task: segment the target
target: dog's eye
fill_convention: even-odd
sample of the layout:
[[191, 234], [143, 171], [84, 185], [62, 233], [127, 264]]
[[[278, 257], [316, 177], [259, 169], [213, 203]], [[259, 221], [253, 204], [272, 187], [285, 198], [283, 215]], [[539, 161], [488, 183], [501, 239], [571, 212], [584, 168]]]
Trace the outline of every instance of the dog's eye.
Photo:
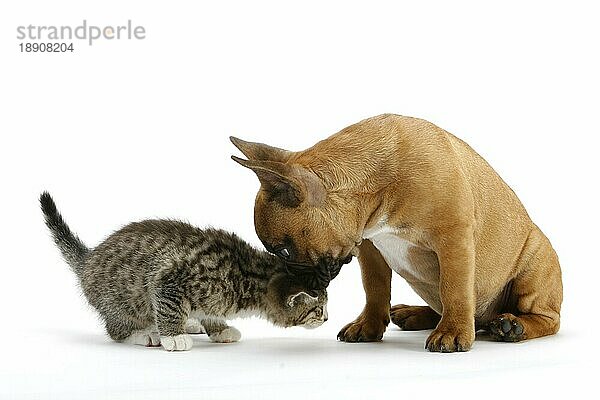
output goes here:
[[278, 249], [278, 253], [282, 258], [286, 259], [289, 259], [290, 255], [289, 250], [287, 248], [283, 248], [279, 250]]

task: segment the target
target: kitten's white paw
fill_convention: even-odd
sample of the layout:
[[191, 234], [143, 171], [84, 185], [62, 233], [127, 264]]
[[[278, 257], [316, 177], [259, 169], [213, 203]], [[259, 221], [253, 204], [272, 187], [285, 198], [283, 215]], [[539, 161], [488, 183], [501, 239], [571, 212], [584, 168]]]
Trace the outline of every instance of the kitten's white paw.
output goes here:
[[151, 332], [147, 335], [146, 342], [146, 346], [153, 347], [157, 347], [161, 345], [160, 336], [158, 332]]
[[124, 340], [125, 343], [129, 343], [149, 347], [155, 347], [160, 346], [161, 342], [158, 332], [154, 332], [147, 330], [141, 330], [139, 331], [134, 331], [129, 337]]
[[193, 345], [193, 341], [191, 336], [187, 334], [181, 334], [174, 336], [161, 336], [160, 341], [163, 348], [168, 351], [183, 351], [190, 350]]
[[213, 342], [222, 343], [230, 343], [239, 341], [241, 337], [241, 332], [234, 327], [229, 327], [218, 333], [209, 336]]
[[189, 318], [186, 323], [186, 325], [185, 329], [188, 334], [202, 334], [206, 333], [204, 328], [201, 324], [199, 320], [195, 318]]

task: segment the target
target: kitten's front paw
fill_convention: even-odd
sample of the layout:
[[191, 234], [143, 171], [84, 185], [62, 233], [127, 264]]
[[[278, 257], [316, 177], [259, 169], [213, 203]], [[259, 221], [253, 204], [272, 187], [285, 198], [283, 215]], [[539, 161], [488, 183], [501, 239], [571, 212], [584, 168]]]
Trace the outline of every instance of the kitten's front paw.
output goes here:
[[227, 328], [218, 333], [209, 336], [213, 342], [222, 343], [230, 343], [239, 341], [241, 337], [241, 332], [234, 327], [227, 327]]
[[206, 333], [204, 328], [201, 324], [199, 320], [195, 318], [188, 318], [185, 329], [188, 334], [202, 334]]
[[160, 338], [161, 344], [164, 349], [168, 351], [183, 351], [190, 350], [193, 345], [193, 341], [191, 336], [187, 334], [182, 334], [174, 336], [161, 336]]

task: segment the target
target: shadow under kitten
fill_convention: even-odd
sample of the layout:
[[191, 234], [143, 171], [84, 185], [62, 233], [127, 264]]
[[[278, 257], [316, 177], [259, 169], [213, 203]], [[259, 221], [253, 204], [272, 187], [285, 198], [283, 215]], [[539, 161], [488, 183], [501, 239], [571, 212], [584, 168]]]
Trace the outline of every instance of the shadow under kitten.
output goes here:
[[267, 252], [256, 249], [232, 233], [216, 229], [200, 229], [184, 222], [169, 220], [148, 220], [129, 224], [112, 234], [96, 247], [91, 250], [72, 232], [63, 219], [50, 195], [45, 192], [39, 197], [45, 220], [62, 255], [77, 276], [86, 299], [99, 313], [105, 323], [107, 332], [112, 339], [147, 346], [161, 346], [167, 350], [189, 350], [193, 343], [188, 333], [199, 333], [205, 331], [214, 342], [233, 342], [241, 339], [240, 331], [226, 324], [225, 320], [244, 316], [260, 316], [281, 327], [302, 326], [309, 328], [319, 327], [327, 318], [327, 292], [306, 290], [298, 280], [288, 273], [283, 260]]

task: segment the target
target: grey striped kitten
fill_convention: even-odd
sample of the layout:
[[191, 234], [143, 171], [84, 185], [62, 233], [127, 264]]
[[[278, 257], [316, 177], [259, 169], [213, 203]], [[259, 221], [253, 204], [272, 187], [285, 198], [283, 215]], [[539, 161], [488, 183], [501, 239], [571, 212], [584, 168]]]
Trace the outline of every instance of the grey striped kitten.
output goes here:
[[148, 346], [161, 346], [167, 350], [189, 350], [193, 344], [189, 333], [201, 333], [203, 329], [214, 342], [234, 342], [241, 338], [239, 330], [226, 324], [225, 320], [237, 317], [255, 315], [265, 318], [278, 326], [287, 327], [294, 326], [317, 327], [327, 320], [326, 291], [312, 292], [304, 289], [301, 284], [286, 272], [283, 261], [267, 252], [257, 250], [233, 234], [222, 230], [210, 229], [202, 230], [183, 222], [168, 220], [148, 220], [129, 224], [111, 235], [94, 249], [89, 249], [67, 226], [50, 195], [45, 191], [40, 197], [41, 207], [47, 224], [63, 256], [77, 276], [87, 300], [100, 313], [110, 337], [115, 340]]

